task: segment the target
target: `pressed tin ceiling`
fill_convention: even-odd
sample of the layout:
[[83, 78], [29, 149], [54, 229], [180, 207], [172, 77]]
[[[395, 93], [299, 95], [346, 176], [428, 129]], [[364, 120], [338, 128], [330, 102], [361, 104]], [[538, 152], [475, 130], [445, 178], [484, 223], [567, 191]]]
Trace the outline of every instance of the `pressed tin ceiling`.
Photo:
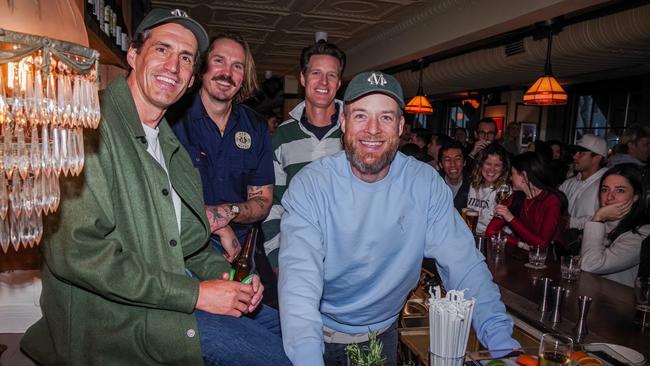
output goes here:
[[[452, 54], [434, 62], [424, 69], [423, 80], [425, 92], [435, 94], [511, 85], [524, 86], [533, 82], [543, 72], [546, 40], [533, 40], [530, 36], [523, 38], [518, 54], [507, 56], [504, 45], [480, 48], [458, 54], [458, 49], [532, 26], [536, 23], [560, 16], [585, 12], [622, 2], [601, 0], [373, 0], [248, 0], [226, 1], [194, 0], [152, 0], [152, 7], [182, 8], [203, 24], [211, 35], [227, 30], [241, 34], [250, 44], [260, 78], [267, 69], [275, 76], [298, 75], [300, 50], [313, 42], [315, 31], [327, 32], [329, 41], [335, 43], [347, 53], [348, 61], [344, 77], [348, 79], [358, 72], [373, 69], [385, 69], [414, 61], [421, 57]], [[650, 72], [650, 6], [637, 1], [637, 7], [565, 27], [554, 37], [552, 62], [554, 73], [561, 83], [581, 82]], [[417, 72], [404, 70], [394, 73], [404, 86], [405, 95], [413, 95], [417, 88]]]

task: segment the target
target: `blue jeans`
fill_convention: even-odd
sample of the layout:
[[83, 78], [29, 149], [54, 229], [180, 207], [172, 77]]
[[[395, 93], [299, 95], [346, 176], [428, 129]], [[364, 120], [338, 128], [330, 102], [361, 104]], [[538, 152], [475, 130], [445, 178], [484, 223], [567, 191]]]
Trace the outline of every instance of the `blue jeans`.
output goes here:
[[244, 316], [239, 318], [223, 315], [216, 315], [197, 310], [194, 313], [197, 319], [203, 360], [206, 366], [252, 366], [259, 365], [278, 366], [291, 365], [284, 352], [282, 343], [279, 316], [276, 310], [261, 304], [260, 309], [252, 317]]
[[[383, 346], [382, 350], [382, 354], [385, 358], [384, 366], [395, 366], [397, 363], [397, 350], [398, 342], [397, 321], [391, 327], [377, 337], [381, 341]], [[349, 345], [345, 344], [333, 343], [325, 343], [325, 349], [324, 360], [326, 366], [347, 366], [350, 364], [345, 348]], [[359, 344], [362, 348], [368, 346], [369, 342], [364, 342]]]

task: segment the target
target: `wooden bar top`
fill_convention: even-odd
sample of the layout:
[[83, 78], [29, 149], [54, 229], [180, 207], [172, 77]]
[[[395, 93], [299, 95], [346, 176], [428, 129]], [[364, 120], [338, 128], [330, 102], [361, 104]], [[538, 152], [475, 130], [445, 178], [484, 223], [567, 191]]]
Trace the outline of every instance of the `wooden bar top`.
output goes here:
[[[543, 332], [559, 332], [572, 336], [574, 327], [578, 317], [578, 297], [586, 295], [593, 299], [587, 318], [589, 333], [583, 343], [599, 342], [616, 344], [631, 348], [643, 354], [650, 360], [650, 328], [643, 329], [634, 323], [635, 310], [634, 289], [591, 273], [582, 272], [578, 280], [571, 282], [561, 280], [559, 263], [548, 258], [545, 269], [537, 270], [526, 268], [527, 259], [524, 253], [517, 249], [507, 248], [505, 254], [498, 257], [488, 251], [486, 261], [494, 277], [494, 281], [500, 288], [503, 301], [507, 308], [508, 312]], [[562, 321], [556, 324], [551, 323], [549, 318], [550, 310], [544, 317], [538, 309], [538, 305], [541, 294], [541, 280], [544, 276], [553, 279], [553, 286], [559, 285], [567, 289], [561, 309]]]

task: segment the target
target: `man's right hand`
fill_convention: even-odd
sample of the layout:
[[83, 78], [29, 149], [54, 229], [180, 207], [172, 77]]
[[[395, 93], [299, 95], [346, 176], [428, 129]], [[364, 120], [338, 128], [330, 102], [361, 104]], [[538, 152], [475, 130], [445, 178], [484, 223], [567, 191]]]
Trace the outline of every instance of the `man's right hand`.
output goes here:
[[472, 150], [469, 155], [473, 158], [477, 158], [476, 157], [486, 146], [490, 144], [490, 141], [484, 140], [479, 140], [475, 142], [475, 143]]
[[200, 282], [199, 287], [199, 295], [195, 308], [212, 314], [227, 315], [237, 317], [247, 313], [254, 293], [251, 285], [228, 280], [228, 274], [224, 273], [221, 280], [208, 280]]

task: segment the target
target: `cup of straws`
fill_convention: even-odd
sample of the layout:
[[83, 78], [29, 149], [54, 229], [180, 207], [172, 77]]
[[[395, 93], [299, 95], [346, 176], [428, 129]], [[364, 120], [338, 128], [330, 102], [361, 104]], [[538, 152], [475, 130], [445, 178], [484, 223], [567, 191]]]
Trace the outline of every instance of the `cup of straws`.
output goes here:
[[440, 288], [436, 287], [431, 293], [429, 304], [430, 346], [429, 350], [430, 354], [430, 365], [435, 366], [461, 366], [464, 362], [467, 343], [471, 325], [472, 314], [475, 302], [475, 299], [466, 300], [463, 291], [452, 290], [448, 291], [445, 297], [442, 297]]

